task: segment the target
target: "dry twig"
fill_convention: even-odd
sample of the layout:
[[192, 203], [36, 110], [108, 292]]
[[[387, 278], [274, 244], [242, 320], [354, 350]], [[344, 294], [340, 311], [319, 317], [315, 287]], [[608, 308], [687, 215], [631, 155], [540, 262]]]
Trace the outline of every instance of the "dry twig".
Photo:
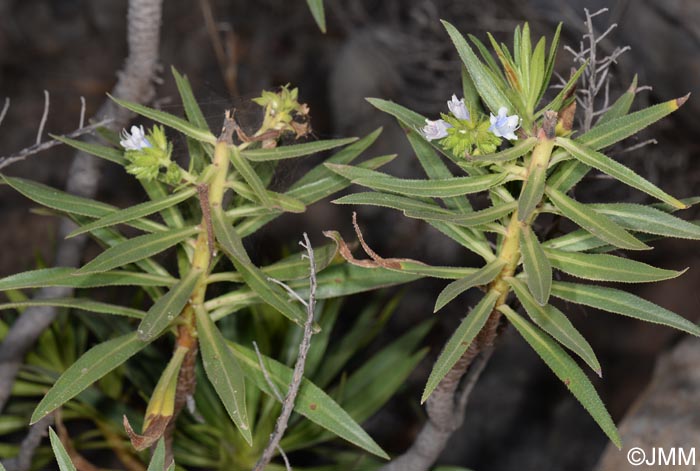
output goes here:
[[[313, 327], [316, 299], [317, 282], [316, 277], [316, 267], [313, 250], [307, 234], [303, 233], [304, 241], [299, 243], [306, 251], [306, 255], [301, 256], [308, 258], [310, 267], [309, 284], [310, 289], [308, 301], [301, 300], [306, 307], [307, 315], [302, 340], [299, 346], [298, 356], [294, 367], [293, 376], [286, 395], [282, 404], [282, 408], [269, 441], [253, 471], [263, 471], [274, 455], [275, 451], [279, 451], [284, 459], [287, 469], [291, 470], [288, 460], [279, 444], [286, 430], [303, 377], [307, 355], [309, 350], [313, 333]], [[272, 389], [279, 397], [279, 393], [267, 374], [256, 345], [256, 351], [266, 379], [272, 385]]]

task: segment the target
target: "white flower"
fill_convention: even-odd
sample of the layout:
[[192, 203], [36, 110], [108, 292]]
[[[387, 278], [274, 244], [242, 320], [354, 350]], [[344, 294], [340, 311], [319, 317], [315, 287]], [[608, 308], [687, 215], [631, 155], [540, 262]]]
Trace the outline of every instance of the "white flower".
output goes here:
[[509, 140], [517, 140], [517, 137], [514, 132], [520, 127], [520, 119], [517, 115], [507, 116], [507, 107], [501, 107], [498, 111], [497, 117], [490, 113], [490, 121], [491, 125], [488, 130], [498, 137], [502, 137]]
[[451, 100], [447, 102], [448, 107], [450, 112], [457, 118], [463, 120], [470, 120], [470, 114], [466, 106], [463, 98], [458, 100], [456, 96], [453, 93]]
[[120, 144], [125, 150], [140, 150], [144, 148], [152, 147], [151, 144], [146, 137], [143, 126], [138, 127], [133, 125], [131, 128], [131, 134], [124, 129], [122, 130]]
[[443, 138], [447, 136], [447, 129], [453, 126], [442, 120], [442, 119], [433, 121], [426, 119], [426, 126], [423, 127], [421, 131], [424, 137], [429, 141]]

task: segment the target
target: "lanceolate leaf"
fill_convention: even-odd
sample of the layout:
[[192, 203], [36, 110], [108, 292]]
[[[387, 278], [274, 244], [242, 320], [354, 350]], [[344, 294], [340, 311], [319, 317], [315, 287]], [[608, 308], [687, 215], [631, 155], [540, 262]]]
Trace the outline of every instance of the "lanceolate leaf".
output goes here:
[[69, 234], [68, 238], [97, 229], [123, 223], [146, 216], [153, 214], [162, 210], [173, 206], [193, 196], [196, 192], [196, 188], [188, 188], [164, 198], [135, 205], [125, 209], [116, 211], [106, 216], [80, 227]]
[[650, 248], [640, 241], [606, 217], [587, 205], [578, 202], [558, 191], [550, 188], [546, 190], [549, 197], [562, 214], [595, 236], [605, 241], [618, 247], [634, 250], [643, 250]]
[[544, 194], [547, 169], [544, 165], [532, 165], [527, 178], [524, 183], [518, 199], [518, 217], [520, 221], [524, 221], [528, 219], [540, 203]]
[[601, 153], [597, 152], [590, 148], [581, 145], [569, 139], [557, 137], [555, 143], [570, 152], [575, 158], [589, 166], [597, 169], [611, 176], [628, 185], [638, 189], [660, 200], [680, 209], [687, 207], [683, 203], [660, 189], [647, 180], [641, 177], [627, 167], [608, 157]]
[[646, 108], [642, 110], [611, 120], [594, 128], [577, 138], [576, 142], [596, 150], [602, 149], [633, 135], [678, 109], [687, 100], [688, 96], [685, 96]]
[[546, 251], [546, 256], [554, 267], [568, 274], [581, 278], [598, 281], [609, 281], [635, 283], [652, 282], [675, 278], [686, 272], [684, 271], [666, 270], [626, 258], [604, 254], [584, 254], [550, 249]]
[[362, 169], [355, 167], [331, 164], [327, 164], [328, 168], [357, 184], [377, 190], [390, 192], [408, 196], [429, 197], [446, 197], [459, 196], [486, 190], [502, 182], [507, 178], [505, 174], [486, 175], [473, 177], [456, 177], [438, 180], [426, 180], [404, 179], [366, 169]]
[[253, 191], [262, 205], [266, 207], [271, 207], [272, 203], [268, 195], [264, 184], [254, 169], [241, 155], [237, 146], [229, 146], [229, 156], [233, 165]]
[[317, 141], [299, 144], [277, 147], [270, 149], [262, 149], [244, 150], [241, 152], [242, 156], [251, 161], [273, 161], [298, 157], [309, 155], [353, 143], [358, 140], [356, 138], [338, 139]]
[[303, 326], [306, 314], [299, 304], [290, 302], [288, 294], [279, 286], [268, 280], [267, 276], [258, 268], [254, 266], [245, 252], [241, 241], [233, 226], [225, 222], [223, 213], [220, 209], [212, 211], [213, 228], [218, 242], [223, 250], [230, 259], [249, 287], [259, 295], [262, 300], [299, 325]]
[[628, 114], [637, 92], [637, 83], [638, 79], [636, 74], [631, 84], [627, 91], [620, 96], [600, 118], [596, 123], [596, 127], [614, 119], [619, 118]]
[[551, 305], [541, 306], [532, 296], [523, 282], [515, 278], [506, 279], [530, 317], [537, 325], [552, 336], [556, 340], [579, 356], [600, 376], [601, 372], [601, 367], [590, 345], [559, 309]]
[[171, 67], [171, 71], [176, 81], [176, 83], [185, 111], [186, 116], [191, 123], [198, 128], [204, 130], [208, 129], [208, 124], [199, 106], [186, 76], [181, 75], [174, 67]]
[[449, 222], [458, 226], [467, 227], [477, 226], [489, 223], [497, 220], [513, 212], [517, 206], [517, 202], [510, 202], [496, 205], [483, 210], [473, 212], [465, 214], [459, 214], [421, 210], [406, 210], [404, 214], [408, 217], [420, 219], [428, 221], [440, 221]]
[[127, 163], [124, 157], [124, 150], [97, 144], [89, 143], [61, 136], [53, 135], [49, 135], [54, 139], [84, 152], [104, 159], [120, 165], [124, 165]]
[[421, 403], [425, 402], [440, 382], [464, 353], [486, 322], [494, 307], [497, 300], [500, 295], [495, 291], [489, 291], [461, 323], [447, 343], [444, 349], [438, 358], [432, 370], [428, 380], [421, 399]]
[[146, 346], [149, 342], [144, 342], [138, 339], [136, 332], [132, 332], [97, 345], [86, 352], [61, 375], [53, 386], [37, 406], [31, 418], [31, 424], [35, 423], [77, 395], [89, 386], [120, 365]]
[[0, 304], [0, 310], [36, 306], [54, 306], [80, 310], [90, 312], [124, 316], [138, 319], [143, 318], [145, 312], [135, 309], [117, 305], [105, 303], [86, 298], [52, 298], [48, 299], [31, 299]]
[[152, 340], [160, 334], [182, 311], [202, 274], [202, 270], [192, 268], [184, 278], [170, 289], [170, 291], [156, 301], [146, 314], [138, 327], [138, 334], [140, 339], [146, 341]]
[[442, 213], [451, 218], [455, 214], [435, 204], [429, 203], [416, 199], [388, 193], [368, 191], [350, 194], [334, 200], [333, 203], [338, 204], [369, 205], [390, 208], [406, 212], [424, 212], [428, 214]]
[[252, 436], [246, 406], [244, 373], [236, 357], [228, 346], [224, 337], [211, 319], [208, 312], [200, 306], [195, 308], [196, 316], [198, 337], [203, 363], [207, 376], [225, 407], [230, 417], [238, 427], [248, 444], [252, 446]]
[[599, 239], [587, 231], [582, 229], [577, 229], [565, 235], [548, 240], [542, 244], [544, 247], [558, 250], [575, 252], [584, 251], [608, 245], [606, 242]]
[[612, 288], [564, 282], [554, 282], [552, 288], [552, 295], [561, 299], [606, 311], [623, 315], [645, 321], [669, 326], [700, 337], [700, 327], [682, 317], [651, 302], [630, 293]]
[[58, 465], [59, 467], [59, 471], [77, 471], [71, 460], [69, 455], [63, 446], [60, 439], [56, 434], [53, 429], [54, 428], [49, 428], [49, 434], [51, 446]]
[[57, 286], [80, 288], [89, 288], [107, 286], [169, 286], [177, 282], [175, 278], [164, 275], [117, 270], [93, 274], [78, 274], [76, 269], [69, 267], [54, 267], [23, 272], [0, 279], [0, 291]]
[[200, 229], [193, 227], [159, 232], [140, 236], [132, 238], [109, 248], [96, 257], [78, 270], [78, 274], [82, 274], [99, 272], [103, 272], [135, 262], [152, 256], [168, 249], [189, 237], [197, 233]]
[[438, 311], [448, 303], [464, 292], [473, 287], [487, 284], [494, 280], [501, 271], [505, 263], [497, 259], [487, 264], [477, 271], [463, 278], [455, 280], [444, 288], [439, 295], [435, 303], [434, 312]]
[[163, 124], [180, 132], [198, 141], [214, 144], [216, 140], [215, 136], [207, 129], [202, 129], [181, 118], [165, 112], [157, 110], [135, 103], [119, 99], [109, 95], [111, 99], [121, 106], [141, 115]]
[[472, 50], [464, 38], [453, 25], [445, 21], [441, 21], [446, 29], [471, 77], [481, 97], [488, 107], [493, 113], [497, 113], [500, 107], [505, 107], [510, 111], [515, 111], [514, 107], [507, 97], [504, 91], [499, 88], [496, 81], [493, 80], [493, 76], [477, 57]]
[[[388, 456], [360, 426], [329, 396], [307, 379], [303, 379], [295, 404], [295, 411], [317, 424], [340, 437], [369, 452], [383, 458], [388, 459]], [[275, 396], [266, 380], [255, 352], [242, 346], [234, 344], [228, 344], [238, 360], [245, 374], [256, 386], [267, 394], [274, 398]], [[293, 373], [291, 369], [271, 358], [263, 356], [263, 361], [271, 380], [279, 390], [286, 391], [291, 381]]]
[[393, 102], [376, 98], [367, 98], [367, 101], [378, 109], [393, 116], [405, 125], [413, 129], [422, 128], [425, 124], [425, 118], [421, 115], [415, 112]]
[[506, 305], [502, 305], [500, 309], [523, 337], [566, 386], [583, 406], [615, 445], [621, 449], [621, 441], [615, 425], [596, 391], [584, 373], [570, 356], [549, 336], [528, 322]]
[[307, 4], [321, 32], [326, 33], [326, 22], [324, 8], [324, 0], [307, 0]]
[[537, 302], [541, 306], [547, 305], [551, 289], [552, 277], [552, 270], [551, 265], [537, 239], [537, 237], [528, 224], [521, 228], [520, 237], [520, 245], [523, 262], [524, 271], [527, 276], [527, 283], [530, 291]]
[[598, 213], [606, 216], [621, 226], [629, 230], [675, 238], [700, 240], [700, 226], [683, 220], [653, 207], [627, 203], [614, 203], [612, 204], [595, 204], [591, 205]]

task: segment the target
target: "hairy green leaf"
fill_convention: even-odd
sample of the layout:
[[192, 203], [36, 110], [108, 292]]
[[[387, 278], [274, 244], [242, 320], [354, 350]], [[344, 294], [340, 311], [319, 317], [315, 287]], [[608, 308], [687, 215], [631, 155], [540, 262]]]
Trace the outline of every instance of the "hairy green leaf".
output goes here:
[[540, 327], [560, 343], [581, 357], [591, 369], [601, 376], [601, 366], [591, 346], [559, 309], [551, 305], [542, 306], [532, 296], [523, 282], [515, 278], [505, 280], [510, 284], [519, 300], [532, 320]]
[[84, 152], [123, 166], [126, 165], [127, 161], [124, 157], [124, 150], [102, 145], [84, 142], [79, 140], [76, 140], [61, 136], [50, 134], [51, 138]]
[[549, 336], [528, 322], [506, 305], [502, 305], [500, 309], [523, 337], [532, 347], [556, 375], [560, 379], [583, 406], [615, 445], [621, 449], [621, 441], [615, 425], [600, 398], [589, 380], [581, 369], [569, 355]]
[[627, 292], [611, 288], [592, 285], [587, 285], [565, 282], [554, 282], [552, 288], [552, 295], [559, 298], [570, 302], [587, 306], [653, 323], [669, 326], [696, 336], [700, 336], [700, 327], [684, 318], [649, 301]]
[[662, 269], [640, 262], [617, 256], [605, 254], [586, 254], [548, 249], [545, 254], [553, 266], [559, 270], [576, 277], [598, 281], [608, 281], [634, 283], [653, 282], [675, 278], [683, 274], [687, 270], [679, 271]]
[[449, 284], [442, 290], [437, 299], [434, 308], [434, 312], [438, 311], [448, 303], [461, 294], [469, 289], [474, 287], [488, 284], [496, 278], [501, 271], [505, 263], [502, 260], [496, 259], [473, 273], [463, 278], [455, 280]]
[[63, 446], [60, 439], [56, 434], [51, 426], [49, 429], [49, 436], [52, 449], [58, 465], [59, 467], [59, 471], [77, 471], [71, 460], [69, 455]]
[[537, 142], [537, 138], [530, 137], [523, 140], [518, 141], [515, 145], [495, 153], [482, 155], [474, 155], [469, 157], [467, 160], [491, 162], [505, 162], [513, 160], [526, 154], [533, 149]]
[[239, 361], [228, 346], [224, 337], [211, 319], [208, 312], [198, 305], [195, 309], [198, 337], [203, 363], [207, 376], [225, 407], [230, 417], [237, 426], [248, 444], [252, 446], [252, 435], [246, 407], [244, 374]]
[[141, 341], [137, 336], [136, 331], [99, 344], [87, 351], [64, 372], [40, 402], [33, 413], [30, 422], [35, 423], [80, 393], [89, 386], [120, 365], [146, 346], [148, 342]]
[[486, 322], [493, 309], [500, 294], [495, 291], [489, 291], [461, 323], [447, 343], [444, 349], [438, 358], [432, 370], [421, 398], [421, 403], [425, 402], [440, 382], [464, 353]]
[[79, 274], [76, 269], [69, 267], [54, 267], [23, 272], [0, 279], [0, 291], [57, 286], [80, 288], [89, 288], [107, 286], [140, 286], [144, 287], [157, 286], [168, 286], [174, 284], [177, 280], [172, 277], [164, 275], [147, 273], [117, 270], [100, 273]]
[[88, 298], [51, 298], [49, 299], [30, 299], [5, 303], [0, 303], [0, 310], [9, 309], [38, 306], [54, 306], [80, 310], [90, 312], [116, 315], [140, 319], [144, 317], [145, 312], [137, 309], [96, 301]]
[[349, 144], [357, 141], [357, 138], [349, 138], [326, 140], [277, 147], [270, 149], [262, 149], [244, 150], [241, 152], [242, 156], [249, 160], [258, 162], [263, 161], [273, 161], [292, 158], [309, 155]]
[[612, 221], [629, 230], [668, 237], [700, 240], [700, 226], [686, 221], [653, 207], [627, 203], [613, 203], [611, 204], [595, 204], [589, 205], [599, 213], [609, 217]]
[[307, 4], [321, 32], [326, 33], [326, 22], [324, 8], [324, 0], [307, 0]]
[[465, 227], [473, 227], [489, 223], [497, 220], [513, 212], [517, 206], [517, 202], [512, 202], [495, 205], [482, 210], [464, 214], [447, 213], [444, 211], [440, 212], [436, 212], [424, 210], [406, 210], [404, 214], [408, 217], [420, 219], [428, 221], [440, 221], [449, 222], [455, 225]]
[[551, 290], [552, 276], [552, 267], [534, 232], [528, 224], [521, 228], [520, 235], [520, 248], [522, 256], [524, 272], [527, 276], [527, 285], [534, 298], [541, 307], [547, 304]]
[[590, 233], [603, 240], [618, 247], [634, 250], [642, 250], [649, 249], [648, 246], [637, 239], [608, 218], [589, 206], [575, 201], [559, 191], [550, 188], [546, 190], [549, 197], [557, 208], [561, 211], [563, 215], [571, 220]]

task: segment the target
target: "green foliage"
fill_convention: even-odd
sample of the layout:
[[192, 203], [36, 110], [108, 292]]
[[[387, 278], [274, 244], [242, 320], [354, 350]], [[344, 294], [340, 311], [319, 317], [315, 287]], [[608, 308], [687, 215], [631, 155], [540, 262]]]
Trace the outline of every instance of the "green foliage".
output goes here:
[[[544, 38], [532, 43], [528, 24], [515, 29], [512, 50], [489, 35], [492, 52], [477, 37], [464, 38], [451, 23], [443, 23], [462, 60], [463, 101], [454, 97], [448, 104], [450, 112], [434, 123], [398, 104], [375, 98], [368, 99], [375, 107], [395, 117], [404, 129], [427, 178], [407, 180], [346, 165], [328, 166], [338, 174], [373, 191], [346, 196], [334, 202], [340, 204], [368, 204], [396, 209], [411, 218], [421, 219], [484, 259], [485, 265], [449, 283], [436, 300], [436, 311], [471, 287], [482, 287], [486, 294], [450, 337], [432, 370], [421, 401], [425, 401], [468, 348], [491, 344], [494, 330], [482, 328], [489, 322], [494, 326], [502, 313], [558, 376], [616, 445], [620, 446], [617, 431], [591, 383], [562, 346], [572, 351], [600, 375], [602, 369], [591, 347], [561, 310], [549, 303], [554, 298], [669, 326], [700, 337], [700, 329], [696, 325], [661, 307], [618, 289], [558, 281], [559, 272], [588, 280], [633, 283], [658, 281], [678, 277], [682, 272], [659, 268], [605, 252], [652, 249], [648, 243], [662, 236], [700, 240], [699, 226], [676, 217], [672, 212], [689, 207], [696, 199], [679, 200], [604, 153], [605, 149], [633, 135], [681, 107], [687, 96], [629, 113], [636, 91], [636, 81], [588, 131], [580, 134], [573, 126], [576, 84], [588, 64], [577, 69], [559, 93], [545, 100], [551, 81], [561, 27], [556, 32], [548, 51]], [[585, 204], [566, 194], [591, 170], [597, 170], [662, 202], [662, 204], [636, 205], [623, 203]], [[473, 133], [487, 118], [482, 110], [490, 111], [488, 132], [499, 138], [499, 147], [480, 153]], [[580, 228], [565, 234], [552, 234], [538, 217], [545, 212], [564, 217]], [[490, 203], [474, 210], [466, 195], [484, 192]], [[535, 325], [530, 324], [510, 307], [513, 293]], [[440, 155], [458, 166], [457, 175], [441, 160]], [[391, 268], [398, 272], [410, 272], [405, 261]], [[489, 244], [486, 234], [496, 233], [496, 244]], [[437, 276], [426, 267], [419, 272], [423, 276]], [[469, 118], [465, 122], [463, 108], [469, 109]]]
[[[121, 148], [66, 139], [62, 142], [119, 165], [141, 182], [149, 200], [124, 209], [76, 196], [30, 181], [1, 175], [4, 182], [28, 198], [72, 219], [79, 227], [69, 235], [89, 234], [106, 250], [80, 268], [56, 267], [33, 270], [0, 279], [0, 289], [11, 297], [0, 309], [21, 309], [31, 306], [50, 306], [118, 316], [107, 322], [85, 318], [100, 343], [77, 352], [68, 363], [54, 366], [49, 377], [32, 377], [41, 383], [21, 383], [20, 391], [44, 396], [30, 417], [33, 423], [59, 408], [102, 425], [109, 422], [113, 434], [124, 437], [120, 416], [104, 420], [88, 398], [109, 392], [95, 387], [126, 371], [140, 397], [151, 397], [144, 422], [131, 409], [127, 414], [131, 423], [144, 424], [144, 437], [157, 414], [171, 415], [177, 369], [195, 369], [196, 348], [189, 339], [197, 339], [206, 375], [198, 382], [201, 389], [211, 385], [224, 412], [210, 417], [219, 429], [228, 419], [237, 460], [252, 468], [251, 457], [261, 452], [271, 430], [273, 402], [261, 400], [261, 393], [270, 394], [255, 354], [238, 342], [256, 339], [263, 345], [271, 345], [281, 333], [298, 331], [307, 314], [275, 280], [283, 280], [302, 296], [308, 296], [309, 267], [298, 252], [261, 268], [249, 258], [242, 240], [285, 212], [303, 212], [307, 206], [352, 184], [320, 163], [286, 189], [269, 190], [272, 173], [280, 161], [339, 148], [325, 163], [349, 165], [375, 141], [381, 129], [361, 139], [338, 139], [277, 146], [281, 137], [301, 138], [308, 133], [309, 108], [298, 100], [298, 90], [287, 86], [253, 100], [263, 108], [264, 117], [257, 132], [247, 135], [235, 125], [235, 116], [228, 116], [228, 129], [219, 139], [209, 130], [186, 78], [173, 70], [187, 119], [115, 98], [116, 103], [159, 123], [147, 130], [135, 127], [122, 134]], [[296, 406], [298, 412], [316, 424], [305, 433], [312, 433], [314, 440], [296, 438], [309, 446], [339, 436], [377, 456], [387, 456], [358, 424], [379, 408], [400, 385], [425, 352], [415, 353], [416, 344], [425, 333], [424, 327], [412, 342], [397, 344], [386, 357], [379, 356], [362, 375], [364, 380], [395, 371], [396, 379], [373, 392], [361, 404], [338, 395], [335, 399], [305, 378]], [[416, 279], [420, 275], [392, 270], [378, 271], [346, 265], [336, 257], [337, 246], [328, 244], [317, 249], [318, 302]], [[85, 289], [127, 285], [145, 291], [130, 303], [96, 301], [83, 290], [74, 298], [32, 300], [17, 290], [62, 286]], [[216, 321], [243, 309], [258, 316], [261, 309], [276, 328], [269, 332], [248, 326], [224, 332]], [[166, 127], [186, 136], [191, 161], [185, 170], [171, 160], [172, 146]], [[286, 391], [291, 377], [291, 367], [266, 356], [265, 364], [280, 390]], [[321, 371], [330, 333], [321, 331], [319, 344], [310, 354], [310, 372]], [[328, 386], [352, 355], [343, 357], [333, 348], [334, 357], [322, 379]], [[178, 357], [175, 363], [160, 355], [154, 345], [166, 344], [174, 337]], [[357, 168], [371, 173], [395, 157], [382, 156], [364, 161]], [[159, 357], [136, 368], [128, 359]], [[334, 319], [330, 313], [323, 327], [333, 329]], [[296, 420], [290, 430], [304, 425]], [[139, 231], [123, 231], [124, 225]], [[296, 324], [277, 320], [286, 317]], [[180, 273], [170, 273], [175, 265]]]

